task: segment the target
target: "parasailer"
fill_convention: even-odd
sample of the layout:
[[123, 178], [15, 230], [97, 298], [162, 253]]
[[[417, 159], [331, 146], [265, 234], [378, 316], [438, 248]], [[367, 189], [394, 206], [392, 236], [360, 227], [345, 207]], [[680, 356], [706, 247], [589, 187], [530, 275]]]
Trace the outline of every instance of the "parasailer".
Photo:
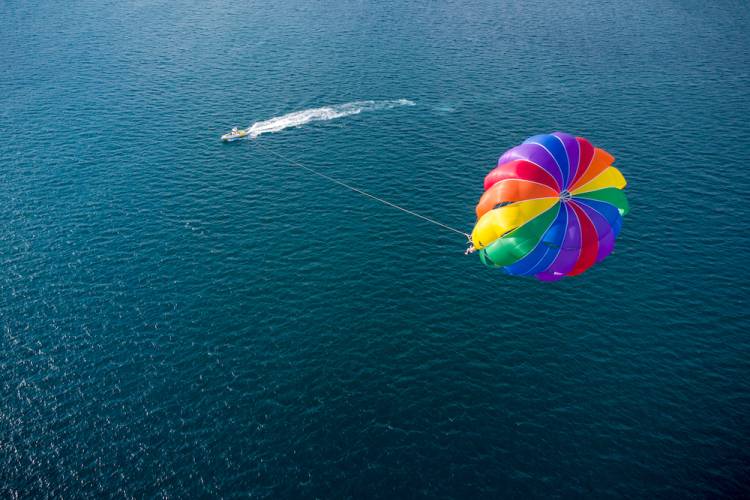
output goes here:
[[356, 193], [463, 236], [470, 240], [465, 254], [478, 253], [481, 261], [489, 267], [501, 268], [509, 275], [533, 276], [543, 281], [555, 281], [582, 273], [611, 254], [629, 207], [623, 190], [627, 183], [619, 170], [612, 165], [614, 158], [605, 150], [595, 147], [586, 139], [559, 132], [535, 135], [500, 156], [497, 167], [484, 178], [484, 192], [476, 207], [476, 223], [471, 234], [387, 200], [287, 157], [260, 144], [258, 147], [289, 163]]
[[533, 276], [544, 281], [553, 281], [580, 274], [609, 255], [622, 225], [622, 219], [629, 209], [627, 200], [622, 190], [627, 183], [619, 170], [612, 165], [614, 158], [604, 150], [593, 146], [588, 140], [560, 132], [536, 135], [504, 153], [499, 159], [497, 167], [485, 177], [483, 194], [476, 208], [477, 221], [471, 235], [471, 246], [467, 253], [477, 251], [482, 262], [488, 266], [502, 268], [507, 274]]

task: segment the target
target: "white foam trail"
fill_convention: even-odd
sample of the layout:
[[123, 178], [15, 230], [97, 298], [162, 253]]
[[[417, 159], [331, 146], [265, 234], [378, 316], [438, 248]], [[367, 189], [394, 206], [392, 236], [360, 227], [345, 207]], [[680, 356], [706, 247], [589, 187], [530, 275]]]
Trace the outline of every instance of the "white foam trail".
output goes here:
[[329, 120], [358, 114], [362, 112], [389, 109], [400, 106], [412, 106], [416, 104], [412, 101], [407, 99], [397, 99], [399, 100], [375, 101], [369, 100], [352, 102], [343, 104], [309, 109], [295, 112], [255, 123], [247, 129], [250, 137], [255, 138], [266, 133], [278, 132], [291, 127], [298, 127], [311, 122]]

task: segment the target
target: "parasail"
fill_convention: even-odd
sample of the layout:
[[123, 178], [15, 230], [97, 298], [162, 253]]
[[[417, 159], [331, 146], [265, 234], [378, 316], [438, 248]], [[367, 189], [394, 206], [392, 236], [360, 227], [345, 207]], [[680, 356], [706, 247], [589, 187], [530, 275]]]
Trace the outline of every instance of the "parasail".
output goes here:
[[543, 281], [553, 281], [580, 274], [605, 258], [613, 251], [615, 240], [621, 229], [623, 220], [629, 209], [627, 200], [622, 190], [627, 183], [619, 170], [612, 165], [614, 157], [602, 149], [594, 147], [588, 140], [560, 132], [532, 137], [501, 155], [497, 167], [484, 178], [484, 192], [476, 208], [477, 221], [471, 235], [473, 247], [478, 251], [481, 261], [488, 266], [501, 268], [510, 275], [534, 276]]

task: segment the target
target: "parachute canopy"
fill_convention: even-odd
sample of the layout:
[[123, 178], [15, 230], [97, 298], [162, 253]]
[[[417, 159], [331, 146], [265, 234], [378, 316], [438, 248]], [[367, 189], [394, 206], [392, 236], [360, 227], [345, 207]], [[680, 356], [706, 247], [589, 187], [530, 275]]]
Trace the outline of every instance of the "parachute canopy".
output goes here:
[[609, 255], [612, 251], [623, 220], [629, 209], [627, 200], [622, 190], [627, 183], [619, 170], [611, 165], [615, 158], [602, 149], [596, 148], [586, 139], [559, 132], [531, 137], [519, 145], [505, 152], [498, 161], [498, 166], [485, 177], [483, 194], [476, 208], [477, 221], [471, 235], [473, 245], [485, 265], [502, 268], [507, 274], [533, 276], [544, 281], [553, 281], [580, 274]]

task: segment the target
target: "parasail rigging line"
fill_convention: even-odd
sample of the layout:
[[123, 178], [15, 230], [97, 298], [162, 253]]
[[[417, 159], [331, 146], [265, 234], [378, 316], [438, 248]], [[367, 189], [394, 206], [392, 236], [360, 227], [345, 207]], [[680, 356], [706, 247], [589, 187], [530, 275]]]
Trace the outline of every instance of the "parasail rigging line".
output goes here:
[[386, 205], [429, 222], [433, 224], [462, 235], [471, 241], [471, 236], [467, 233], [431, 218], [408, 209], [365, 191], [340, 180], [318, 171], [280, 153], [262, 145], [258, 142], [254, 142], [255, 146], [273, 155], [282, 160], [336, 184]]

